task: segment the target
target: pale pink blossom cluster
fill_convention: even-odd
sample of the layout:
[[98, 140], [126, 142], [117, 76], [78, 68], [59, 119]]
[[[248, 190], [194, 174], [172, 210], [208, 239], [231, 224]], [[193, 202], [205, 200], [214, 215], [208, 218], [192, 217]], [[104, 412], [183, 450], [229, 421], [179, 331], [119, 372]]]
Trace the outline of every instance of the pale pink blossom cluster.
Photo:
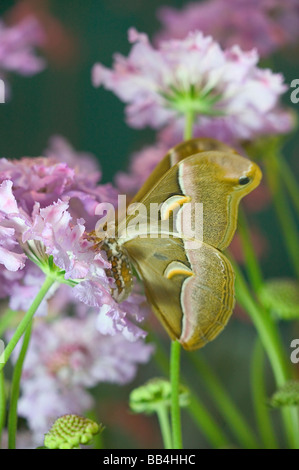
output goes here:
[[11, 96], [9, 80], [9, 73], [15, 73], [24, 76], [32, 76], [42, 71], [46, 67], [46, 62], [42, 57], [37, 54], [36, 49], [44, 43], [45, 38], [43, 29], [37, 19], [32, 16], [28, 16], [16, 25], [8, 26], [0, 19], [0, 79], [4, 81], [5, 87], [4, 92], [5, 96], [0, 98], [6, 100]]
[[32, 75], [41, 71], [45, 66], [44, 60], [36, 55], [35, 47], [43, 45], [44, 39], [44, 33], [38, 21], [33, 17], [28, 17], [19, 23], [13, 26], [7, 26], [2, 22], [0, 22], [0, 71], [14, 72], [23, 75]]
[[[61, 282], [69, 283], [72, 294], [81, 301], [92, 307], [97, 307], [99, 315], [98, 328], [104, 333], [109, 334], [122, 333], [130, 342], [141, 336], [145, 336], [145, 332], [135, 324], [143, 320], [145, 316], [144, 297], [134, 291], [123, 304], [116, 303], [111, 295], [112, 279], [107, 277], [106, 271], [110, 266], [106, 259], [105, 253], [95, 249], [94, 243], [88, 235], [88, 230], [94, 230], [96, 221], [96, 207], [103, 202], [109, 202], [117, 206], [117, 192], [110, 184], [106, 185], [96, 184], [100, 173], [84, 174], [84, 170], [80, 171], [80, 166], [84, 166], [84, 160], [73, 169], [65, 163], [61, 163], [52, 156], [51, 158], [27, 158], [9, 161], [5, 159], [0, 159], [0, 275], [1, 281], [0, 296], [10, 298], [10, 307], [16, 309], [27, 309], [38, 291], [49, 268], [49, 258], [59, 272]], [[55, 150], [67, 148], [70, 158], [71, 148], [62, 138], [55, 138]], [[45, 313], [47, 304], [43, 302], [38, 313]]]
[[176, 38], [183, 39], [191, 31], [200, 30], [205, 34], [210, 35], [224, 47], [230, 47], [237, 44], [244, 50], [257, 49], [260, 56], [265, 57], [286, 46], [297, 42], [299, 38], [299, 4], [297, 0], [206, 0], [188, 3], [180, 10], [169, 6], [161, 7], [158, 11], [158, 16], [164, 28], [155, 36], [155, 42], [158, 43], [163, 40]]
[[57, 417], [65, 414], [72, 413], [81, 415], [90, 410], [95, 405], [90, 389], [102, 382], [109, 382], [119, 384], [125, 384], [131, 381], [135, 376], [138, 365], [148, 362], [153, 350], [152, 345], [146, 345], [141, 339], [134, 342], [128, 342], [121, 333], [110, 336], [103, 335], [96, 330], [97, 312], [91, 309], [84, 317], [58, 317], [54, 320], [46, 321], [41, 320], [35, 325], [23, 370], [21, 385], [21, 397], [18, 408], [19, 414], [27, 419], [30, 428], [33, 432], [37, 443], [41, 443], [42, 436], [51, 426]]
[[205, 36], [200, 32], [193, 32], [181, 40], [172, 39], [163, 42], [156, 48], [152, 46], [146, 34], [130, 29], [129, 40], [133, 45], [127, 58], [119, 54], [115, 55], [113, 68], [109, 69], [99, 63], [94, 65], [92, 73], [94, 86], [102, 86], [114, 92], [126, 105], [125, 111], [128, 124], [139, 129], [148, 126], [159, 129], [174, 125], [182, 139], [186, 113], [192, 112], [195, 116], [195, 126], [204, 134], [217, 139], [219, 131], [229, 140], [237, 141], [253, 139], [261, 135], [275, 133], [284, 133], [290, 130], [293, 124], [291, 116], [280, 107], [279, 99], [287, 89], [281, 74], [274, 73], [269, 69], [262, 69], [257, 66], [258, 56], [256, 51], [243, 52], [237, 45], [224, 51], [210, 36]]

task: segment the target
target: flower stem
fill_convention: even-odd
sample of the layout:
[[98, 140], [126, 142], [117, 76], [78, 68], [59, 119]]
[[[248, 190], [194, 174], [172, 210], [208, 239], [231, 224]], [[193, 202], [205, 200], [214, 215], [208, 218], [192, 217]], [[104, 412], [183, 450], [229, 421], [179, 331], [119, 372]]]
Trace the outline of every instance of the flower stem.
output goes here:
[[234, 402], [224, 388], [221, 382], [208, 365], [203, 358], [202, 355], [198, 355], [192, 354], [191, 359], [203, 381], [215, 403], [220, 413], [229, 427], [230, 427], [236, 438], [243, 447], [250, 449], [259, 448], [259, 445], [253, 432]]
[[4, 373], [2, 370], [0, 373], [0, 450], [2, 446], [2, 433], [5, 425], [6, 413], [6, 401], [5, 380]]
[[24, 336], [22, 347], [19, 356], [15, 365], [13, 374], [11, 390], [11, 395], [9, 411], [8, 420], [8, 445], [9, 449], [15, 449], [16, 445], [17, 419], [18, 421], [17, 411], [17, 407], [19, 395], [20, 387], [20, 383], [22, 372], [24, 362], [29, 344], [31, 336], [32, 326], [32, 320], [27, 327]]
[[214, 448], [221, 448], [229, 446], [231, 444], [218, 422], [212, 417], [208, 411], [206, 406], [201, 402], [198, 396], [196, 396], [195, 392], [189, 385], [190, 394], [190, 398], [189, 411], [192, 418], [200, 430], [210, 442]]
[[171, 430], [169, 420], [168, 412], [166, 406], [163, 405], [158, 407], [156, 411], [157, 413], [158, 418], [161, 432], [165, 449], [171, 449], [173, 448], [172, 441]]
[[278, 444], [273, 430], [273, 426], [269, 414], [269, 408], [267, 405], [267, 398], [264, 380], [264, 351], [260, 340], [257, 340], [253, 352], [251, 364], [251, 385], [254, 408], [257, 422], [265, 448], [270, 449], [278, 449]]
[[[232, 261], [236, 277], [236, 297], [241, 306], [248, 312], [256, 328], [264, 348], [269, 358], [276, 382], [277, 387], [282, 386], [285, 382], [291, 378], [291, 372], [290, 367], [286, 359], [285, 354], [276, 325], [269, 313], [256, 303], [251, 294], [244, 278], [238, 266]], [[299, 448], [299, 438], [298, 415], [296, 410], [285, 408], [282, 411], [286, 431], [291, 448]]]
[[267, 172], [268, 183], [273, 197], [274, 204], [282, 232], [284, 236], [285, 245], [287, 250], [290, 262], [297, 277], [299, 278], [299, 251], [298, 247], [299, 241], [299, 237], [298, 230], [288, 203], [284, 190], [281, 185], [279, 162], [275, 155], [275, 151], [274, 151], [266, 156], [265, 161]]
[[[188, 411], [190, 416], [200, 431], [212, 445], [215, 448], [221, 448], [229, 445], [230, 443], [219, 425], [210, 414], [205, 405], [201, 401], [196, 392], [188, 382], [186, 378], [184, 378], [184, 382], [189, 390], [190, 391], [191, 399], [188, 407]], [[149, 333], [153, 339], [151, 340], [155, 342], [156, 350], [155, 359], [160, 370], [166, 375], [169, 369], [168, 364], [168, 357], [164, 349], [158, 336], [153, 333]]]
[[179, 396], [180, 374], [180, 349], [181, 347], [179, 341], [172, 341], [171, 346], [170, 371], [170, 378], [172, 394], [171, 401], [171, 420], [172, 424], [173, 448], [176, 449], [182, 449], [181, 421], [180, 413]]
[[195, 115], [194, 116], [194, 111], [190, 110], [185, 114], [185, 123], [184, 136], [184, 140], [188, 140], [192, 138], [193, 130], [194, 119]]
[[252, 287], [255, 292], [258, 292], [263, 284], [263, 276], [252, 243], [249, 229], [246, 216], [244, 211], [240, 206], [239, 215], [239, 223], [238, 230], [240, 237], [243, 251], [245, 259], [245, 265], [250, 282]]
[[279, 168], [279, 173], [287, 189], [299, 216], [299, 187], [295, 177], [282, 155], [277, 152], [275, 152], [272, 158], [275, 159], [277, 167]]
[[39, 292], [35, 298], [32, 304], [19, 324], [11, 339], [7, 345], [3, 352], [0, 356], [0, 372], [7, 362], [14, 349], [27, 328], [39, 306], [50, 288], [54, 284], [56, 280], [52, 276], [47, 276]]

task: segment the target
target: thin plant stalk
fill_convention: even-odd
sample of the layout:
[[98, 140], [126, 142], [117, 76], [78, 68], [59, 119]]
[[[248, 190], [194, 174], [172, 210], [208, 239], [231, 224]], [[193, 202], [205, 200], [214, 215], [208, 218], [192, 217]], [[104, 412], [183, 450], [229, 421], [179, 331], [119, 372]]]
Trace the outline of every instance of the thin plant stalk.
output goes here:
[[276, 159], [275, 150], [265, 156], [266, 173], [268, 184], [272, 194], [274, 206], [276, 211], [282, 233], [284, 237], [285, 246], [288, 254], [289, 260], [298, 279], [299, 279], [299, 251], [298, 247], [299, 241], [299, 236], [298, 229], [296, 224], [284, 190], [281, 184], [281, 178], [279, 164], [279, 160]]
[[5, 424], [6, 416], [6, 398], [5, 381], [4, 372], [3, 369], [0, 373], [0, 448], [1, 450], [2, 442], [2, 435]]
[[[182, 449], [182, 441], [181, 420], [180, 413], [179, 396], [180, 374], [180, 344], [176, 341], [172, 341], [171, 346], [170, 371], [170, 378], [172, 390], [171, 405], [171, 412], [172, 434], [172, 444], [175, 449]], [[192, 134], [194, 119], [194, 112], [190, 111], [186, 113], [185, 122], [184, 139], [187, 140], [191, 138]]]
[[27, 327], [24, 336], [22, 347], [14, 368], [11, 390], [11, 395], [9, 411], [8, 418], [8, 443], [9, 449], [15, 449], [16, 445], [16, 441], [17, 423], [18, 419], [17, 410], [20, 388], [20, 384], [23, 367], [24, 362], [28, 348], [31, 336], [32, 326], [32, 320]]
[[190, 110], [186, 113], [185, 118], [185, 123], [184, 136], [184, 140], [188, 140], [192, 138], [193, 133], [194, 115], [194, 111]]
[[224, 388], [221, 382], [211, 369], [202, 356], [192, 354], [191, 359], [197, 371], [202, 378], [204, 384], [222, 416], [227, 424], [230, 428], [238, 442], [243, 448], [254, 449], [260, 447], [258, 442], [254, 434], [246, 420], [239, 410], [234, 402]]
[[245, 266], [249, 280], [254, 292], [258, 292], [263, 284], [263, 277], [262, 273], [252, 242], [246, 215], [242, 207], [240, 207], [239, 212], [239, 217], [238, 232], [240, 236], [242, 248], [244, 254], [245, 262]]
[[163, 405], [160, 405], [156, 410], [158, 418], [164, 446], [165, 449], [173, 449], [171, 430], [168, 413], [167, 407]]
[[259, 339], [256, 342], [253, 352], [251, 364], [251, 386], [254, 409], [259, 431], [265, 448], [270, 449], [275, 449], [279, 448], [277, 440], [273, 429], [273, 425], [269, 413], [269, 409], [267, 405], [267, 396], [265, 387], [264, 372], [264, 363], [265, 355], [263, 347]]
[[41, 288], [30, 307], [16, 329], [11, 339], [4, 350], [0, 356], [0, 371], [2, 370], [16, 346], [19, 341], [25, 332], [27, 328], [38, 308], [44, 298], [51, 287], [55, 283], [55, 279], [50, 276], [47, 276]]
[[[273, 319], [265, 309], [258, 304], [253, 298], [244, 278], [238, 266], [232, 261], [236, 275], [236, 297], [241, 306], [248, 312], [256, 328], [264, 348], [269, 358], [274, 375], [277, 387], [280, 387], [291, 378], [291, 370], [286, 358], [279, 334], [275, 323]], [[299, 433], [298, 416], [297, 411], [285, 407], [282, 411], [288, 441], [291, 448], [299, 449]]]
[[[230, 443], [224, 432], [208, 411], [206, 406], [202, 403], [197, 393], [183, 376], [182, 378], [191, 394], [191, 399], [187, 409], [190, 416], [200, 431], [214, 448], [219, 448], [228, 446]], [[166, 375], [168, 371], [168, 357], [161, 344], [159, 337], [152, 332], [150, 334], [153, 339], [151, 340], [155, 343], [156, 349], [156, 353], [154, 357], [159, 368]]]
[[224, 432], [219, 425], [211, 416], [207, 410], [207, 408], [196, 395], [196, 393], [192, 387], [188, 387], [190, 391], [190, 401], [188, 409], [191, 417], [198, 427], [201, 432], [202, 432], [212, 445], [216, 449], [228, 447], [232, 444]]
[[299, 216], [299, 187], [295, 177], [284, 158], [277, 152], [275, 152], [272, 157], [276, 162], [276, 164], [279, 169], [279, 173], [292, 200], [294, 206]]
[[172, 341], [171, 344], [170, 370], [171, 394], [171, 412], [172, 434], [172, 443], [174, 449], [182, 449], [182, 442], [181, 421], [180, 410], [179, 397], [180, 375], [180, 353], [181, 347], [179, 341]]

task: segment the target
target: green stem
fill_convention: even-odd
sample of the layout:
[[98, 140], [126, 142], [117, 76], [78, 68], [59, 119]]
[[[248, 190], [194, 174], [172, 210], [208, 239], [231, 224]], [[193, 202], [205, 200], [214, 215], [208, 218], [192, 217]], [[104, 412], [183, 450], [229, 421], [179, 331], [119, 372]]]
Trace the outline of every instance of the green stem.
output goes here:
[[23, 367], [24, 362], [29, 344], [31, 336], [32, 326], [32, 320], [27, 327], [24, 336], [23, 342], [20, 353], [15, 365], [13, 374], [11, 390], [11, 395], [9, 411], [8, 420], [8, 443], [9, 449], [15, 449], [16, 445], [16, 437], [18, 416], [17, 415], [17, 408], [20, 389], [20, 384]]
[[180, 412], [179, 396], [180, 376], [180, 351], [181, 347], [179, 341], [172, 341], [171, 346], [170, 369], [170, 378], [172, 394], [171, 397], [171, 419], [172, 425], [173, 447], [175, 449], [182, 449], [181, 421]]
[[[285, 353], [280, 339], [276, 325], [270, 314], [255, 302], [248, 288], [244, 278], [238, 266], [232, 261], [236, 275], [236, 297], [241, 306], [248, 312], [257, 330], [264, 348], [269, 358], [275, 378], [277, 387], [282, 386], [285, 382], [291, 378], [291, 374], [290, 367], [286, 359]], [[292, 448], [299, 448], [299, 436], [298, 417], [297, 412], [291, 409], [284, 408], [282, 412], [289, 443]]]
[[185, 114], [185, 123], [184, 136], [184, 140], [188, 140], [192, 138], [193, 132], [193, 127], [195, 115], [194, 116], [194, 111], [190, 110]]
[[299, 189], [298, 184], [294, 175], [284, 158], [277, 152], [273, 155], [273, 159], [275, 159], [277, 167], [279, 168], [279, 173], [287, 189], [299, 216]]
[[259, 291], [263, 284], [263, 276], [252, 244], [250, 232], [245, 213], [241, 206], [239, 213], [239, 221], [238, 230], [240, 237], [243, 251], [245, 259], [245, 264], [249, 280], [254, 291], [257, 292]]
[[208, 412], [206, 407], [200, 400], [196, 395], [193, 389], [189, 387], [190, 393], [190, 398], [189, 411], [192, 418], [199, 428], [204, 434], [212, 444], [214, 448], [219, 448], [228, 447], [230, 444], [230, 442], [221, 428], [218, 424], [211, 416]]
[[227, 424], [231, 429], [239, 443], [245, 448], [251, 449], [259, 447], [256, 437], [234, 402], [224, 388], [221, 382], [213, 372], [210, 367], [201, 356], [193, 354], [191, 355], [191, 359], [209, 392], [222, 416]]
[[270, 449], [275, 449], [279, 447], [273, 429], [273, 425], [269, 413], [269, 409], [267, 405], [267, 396], [265, 388], [264, 375], [264, 351], [261, 343], [258, 339], [254, 348], [251, 364], [251, 384], [253, 401], [256, 418], [258, 426], [265, 448]]
[[[189, 390], [191, 395], [191, 399], [188, 407], [188, 411], [190, 416], [196, 425], [213, 447], [218, 448], [229, 446], [229, 442], [221, 428], [208, 411], [206, 406], [201, 402], [196, 392], [192, 388], [188, 382], [184, 377], [184, 382]], [[169, 369], [165, 366], [168, 362], [168, 358], [159, 338], [152, 331], [151, 335], [152, 339], [156, 346], [156, 350], [155, 359], [160, 370], [166, 375]]]
[[6, 413], [6, 401], [5, 380], [4, 373], [2, 370], [0, 373], [0, 450], [2, 446], [2, 433], [5, 425]]
[[2, 370], [20, 339], [23, 335], [34, 315], [39, 306], [50, 288], [55, 282], [55, 279], [49, 276], [47, 276], [39, 292], [34, 300], [32, 304], [19, 324], [11, 339], [1, 355], [0, 356], [0, 371]]
[[165, 449], [171, 449], [173, 448], [172, 441], [171, 430], [169, 420], [168, 412], [166, 406], [163, 405], [158, 407], [156, 411], [157, 413], [158, 418], [161, 432]]
[[267, 171], [267, 175], [269, 187], [272, 193], [273, 200], [275, 209], [280, 223], [279, 224], [281, 228], [290, 262], [297, 277], [299, 278], [299, 237], [298, 230], [291, 211], [284, 191], [281, 185], [281, 181], [280, 170], [278, 166], [278, 161], [276, 158], [274, 151], [265, 158], [265, 162]]

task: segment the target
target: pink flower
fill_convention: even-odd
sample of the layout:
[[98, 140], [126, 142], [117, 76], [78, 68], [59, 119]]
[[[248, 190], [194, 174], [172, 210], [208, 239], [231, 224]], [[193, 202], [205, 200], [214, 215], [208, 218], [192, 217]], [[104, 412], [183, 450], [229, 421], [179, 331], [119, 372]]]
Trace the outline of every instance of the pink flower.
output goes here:
[[102, 85], [111, 90], [123, 101], [127, 104], [126, 111], [127, 120], [130, 125], [137, 128], [148, 126], [159, 129], [171, 124], [180, 128], [182, 140], [185, 114], [191, 112], [195, 114], [195, 127], [209, 128], [208, 135], [217, 138], [212, 129], [221, 127], [223, 133], [232, 134], [233, 140], [250, 139], [262, 134], [285, 132], [292, 127], [291, 119], [283, 119], [283, 125], [279, 125], [282, 112], [279, 106], [279, 98], [287, 89], [281, 74], [275, 74], [268, 70], [257, 68], [258, 56], [256, 51], [244, 52], [237, 46], [224, 50], [210, 37], [204, 37], [201, 32], [190, 33], [185, 39], [164, 41], [157, 49], [153, 48], [146, 35], [131, 29], [128, 38], [133, 45], [128, 58], [116, 54], [113, 69], [109, 70], [101, 64], [96, 64], [93, 68], [93, 82], [96, 87]]
[[230, 47], [237, 44], [244, 50], [249, 50], [256, 48], [261, 56], [268, 56], [276, 50], [297, 41], [299, 36], [299, 5], [297, 0], [287, 0], [283, 2], [275, 0], [206, 0], [202, 2], [191, 2], [184, 6], [182, 10], [178, 10], [172, 7], [161, 7], [158, 11], [158, 16], [163, 26], [163, 30], [157, 34], [155, 41], [159, 43], [161, 40], [176, 39], [182, 39], [191, 31], [199, 30], [206, 34], [210, 35], [224, 47]]
[[120, 333], [113, 336], [103, 336], [96, 329], [97, 312], [91, 311], [84, 318], [72, 317], [60, 318], [48, 323], [40, 321], [34, 328], [31, 341], [25, 362], [21, 384], [22, 393], [19, 405], [19, 414], [27, 419], [30, 428], [34, 433], [38, 441], [47, 430], [52, 421], [62, 414], [71, 413], [82, 414], [90, 409], [94, 405], [94, 401], [88, 389], [102, 382], [109, 382], [119, 384], [124, 384], [129, 382], [134, 378], [139, 364], [146, 363], [152, 354], [153, 348], [139, 340], [133, 343], [129, 342]]
[[49, 159], [53, 159], [61, 163], [67, 164], [71, 168], [75, 169], [76, 179], [80, 181], [86, 186], [90, 184], [94, 186], [99, 182], [102, 176], [99, 163], [93, 154], [86, 152], [77, 152], [65, 138], [59, 135], [55, 135], [50, 138], [48, 147], [43, 154]]
[[[79, 169], [79, 165], [74, 169], [54, 159], [41, 158], [35, 159], [26, 158], [19, 161], [0, 160], [0, 276], [1, 280], [0, 297], [10, 297], [10, 307], [16, 309], [27, 309], [32, 301], [43, 281], [43, 277], [37, 274], [33, 267], [33, 263], [40, 268], [40, 273], [55, 275], [58, 283], [67, 283], [75, 297], [90, 306], [98, 309], [99, 315], [98, 327], [106, 334], [121, 333], [132, 342], [146, 333], [136, 323], [143, 321], [145, 314], [144, 297], [133, 292], [124, 303], [118, 304], [111, 295], [111, 289], [115, 287], [113, 279], [107, 276], [106, 270], [111, 267], [107, 260], [106, 253], [97, 248], [89, 235], [90, 229], [94, 230], [97, 219], [96, 208], [99, 203], [108, 202], [116, 205], [116, 190], [109, 186], [110, 192], [105, 185], [97, 185], [90, 176]], [[37, 313], [46, 313], [48, 305], [44, 301]], [[64, 153], [66, 149], [65, 142], [60, 141], [63, 145]], [[66, 147], [70, 157], [72, 151]], [[85, 220], [82, 215], [88, 220], [88, 227]], [[48, 295], [53, 295], [53, 289]]]
[[16, 25], [11, 27], [5, 26], [1, 21], [0, 26], [0, 71], [14, 72], [23, 75], [32, 75], [37, 73], [44, 69], [45, 65], [44, 60], [37, 56], [36, 56], [34, 48], [41, 45], [44, 39], [44, 34], [37, 20], [33, 17], [28, 17]]
[[95, 214], [95, 209], [100, 202], [110, 202], [117, 205], [117, 190], [110, 184], [98, 184], [101, 178], [101, 173], [95, 158], [90, 154], [76, 152], [66, 140], [57, 136], [50, 139], [50, 145], [45, 152], [48, 158], [41, 157], [37, 158], [24, 158], [17, 160], [0, 159], [0, 182], [10, 179], [14, 184], [14, 193], [19, 204], [25, 212], [32, 213], [33, 207], [36, 202], [43, 208], [58, 200], [69, 201], [72, 216], [85, 219], [88, 230], [93, 230], [97, 221]]

